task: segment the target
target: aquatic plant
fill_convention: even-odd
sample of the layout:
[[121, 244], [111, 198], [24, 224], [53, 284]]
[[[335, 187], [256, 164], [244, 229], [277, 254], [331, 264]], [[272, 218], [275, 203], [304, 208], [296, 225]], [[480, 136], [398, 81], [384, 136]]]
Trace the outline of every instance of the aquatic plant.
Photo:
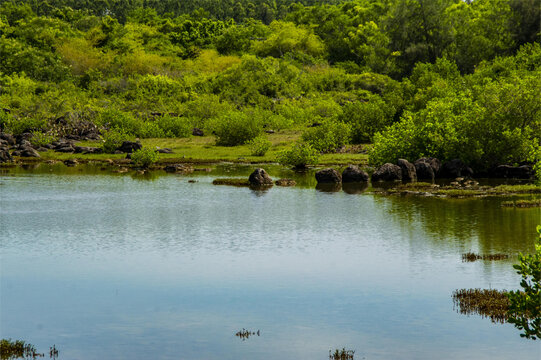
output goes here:
[[508, 299], [510, 303], [508, 313], [510, 323], [514, 324], [516, 328], [523, 331], [520, 336], [535, 340], [541, 337], [541, 225], [537, 225], [537, 231], [539, 235], [535, 245], [536, 252], [532, 255], [527, 255], [519, 254], [519, 263], [513, 266], [522, 279], [520, 283], [522, 291], [512, 291], [508, 293]]
[[501, 203], [502, 208], [503, 207], [515, 207], [522, 208], [537, 207], [541, 207], [541, 199], [534, 199], [532, 200], [525, 200], [509, 201], [505, 201]]
[[37, 352], [34, 346], [21, 340], [17, 340], [13, 341], [10, 339], [2, 339], [0, 342], [0, 359], [32, 358], [34, 359], [37, 357], [43, 357], [44, 355]]
[[479, 314], [484, 318], [486, 317], [490, 318], [492, 322], [504, 323], [508, 320], [509, 300], [507, 290], [483, 289], [458, 289], [453, 292], [452, 296], [454, 305], [458, 307], [458, 311], [462, 314], [470, 315], [471, 314]]
[[134, 165], [139, 167], [146, 168], [153, 164], [157, 162], [159, 158], [158, 152], [154, 150], [146, 148], [142, 148], [133, 152], [131, 156], [132, 161]]
[[213, 180], [212, 184], [215, 185], [226, 185], [243, 187], [246, 186], [250, 186], [248, 179], [240, 178], [221, 178]]
[[466, 253], [462, 254], [462, 261], [465, 262], [473, 262], [477, 260], [485, 260], [492, 261], [508, 259], [510, 255], [500, 253], [494, 254], [482, 254], [482, 255], [471, 252]]
[[243, 329], [239, 331], [234, 335], [236, 336], [243, 340], [243, 341], [247, 339], [251, 336], [260, 336], [260, 330], [254, 331], [247, 330], [243, 328]]

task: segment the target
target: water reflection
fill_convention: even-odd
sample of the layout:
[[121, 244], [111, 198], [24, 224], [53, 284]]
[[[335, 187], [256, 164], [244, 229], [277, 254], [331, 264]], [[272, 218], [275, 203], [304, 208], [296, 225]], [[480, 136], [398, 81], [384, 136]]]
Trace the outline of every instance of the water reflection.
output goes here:
[[341, 191], [342, 188], [342, 184], [340, 183], [318, 183], [316, 186], [316, 190], [322, 192], [337, 192]]
[[363, 182], [361, 183], [343, 183], [342, 185], [342, 189], [345, 193], [350, 194], [360, 194], [364, 192], [368, 189], [368, 184], [367, 182]]

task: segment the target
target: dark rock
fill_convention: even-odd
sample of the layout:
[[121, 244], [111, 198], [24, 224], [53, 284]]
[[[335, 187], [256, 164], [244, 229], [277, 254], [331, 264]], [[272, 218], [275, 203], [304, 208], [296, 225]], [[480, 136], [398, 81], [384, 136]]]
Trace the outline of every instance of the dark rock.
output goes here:
[[36, 149], [38, 152], [45, 152], [49, 150], [48, 148], [41, 146]]
[[502, 178], [527, 179], [531, 178], [534, 174], [533, 169], [531, 165], [524, 165], [516, 167], [508, 165], [500, 165], [495, 168], [489, 172], [489, 177]]
[[273, 181], [265, 170], [261, 168], [256, 168], [250, 175], [248, 180], [251, 186], [271, 186], [273, 185]]
[[1, 139], [0, 140], [0, 147], [4, 147], [9, 148], [10, 144], [9, 145], [8, 141]]
[[411, 163], [408, 161], [404, 159], [398, 159], [397, 165], [401, 168], [402, 174], [402, 180], [405, 181], [416, 181], [417, 179], [416, 167]]
[[13, 159], [9, 151], [8, 147], [4, 146], [2, 147], [0, 147], [0, 163], [13, 161]]
[[90, 154], [101, 153], [102, 151], [102, 149], [97, 147], [90, 147], [78, 146], [74, 146], [74, 152], [77, 153]]
[[448, 178], [455, 178], [465, 176], [473, 176], [473, 170], [465, 165], [462, 160], [458, 159], [453, 159], [443, 164], [437, 177]]
[[12, 146], [16, 144], [16, 140], [14, 136], [10, 134], [2, 132], [0, 134], [0, 139], [2, 139], [8, 142], [8, 144]]
[[16, 150], [12, 152], [11, 155], [14, 156], [21, 156], [21, 152], [23, 151], [20, 150]]
[[326, 168], [316, 172], [315, 176], [318, 183], [341, 183], [342, 181], [342, 176], [334, 169], [330, 168]]
[[397, 181], [402, 180], [402, 172], [400, 166], [389, 163], [386, 163], [376, 170], [372, 175], [372, 181]]
[[193, 136], [204, 136], [204, 134], [203, 130], [202, 130], [198, 128], [193, 128], [192, 133]]
[[273, 134], [276, 132], [273, 130], [265, 130], [265, 133], [269, 134]]
[[129, 153], [133, 152], [142, 148], [142, 146], [140, 143], [136, 142], [128, 141], [124, 141], [122, 144], [117, 150], [122, 152], [125, 153]]
[[167, 172], [174, 173], [191, 173], [194, 171], [193, 167], [190, 166], [185, 164], [173, 164], [165, 166], [164, 170]]
[[70, 134], [65, 137], [70, 140], [74, 140], [78, 141], [81, 140], [81, 136], [74, 134]]
[[33, 145], [27, 140], [21, 140], [18, 144], [17, 148], [20, 150], [23, 150], [27, 148], [33, 148]]
[[57, 152], [67, 153], [71, 153], [75, 152], [75, 148], [68, 144], [63, 145], [65, 146], [54, 147], [56, 148], [54, 150]]
[[32, 133], [30, 133], [26, 132], [28, 133], [23, 133], [17, 136], [16, 139], [16, 143], [18, 144], [22, 144], [24, 140], [25, 141], [29, 141], [32, 137], [33, 136]]
[[71, 167], [75, 166], [80, 163], [75, 159], [67, 159], [69, 160], [65, 160], [64, 163], [67, 166]]
[[54, 149], [54, 146], [51, 144], [45, 144], [41, 146], [45, 148], [46, 148], [50, 150], [50, 149]]
[[342, 181], [343, 183], [366, 182], [370, 179], [367, 173], [359, 168], [360, 167], [353, 165], [349, 165], [342, 173]]
[[28, 147], [21, 150], [20, 151], [20, 155], [18, 156], [25, 157], [34, 157], [39, 158], [41, 157], [37, 151], [32, 148]]
[[158, 153], [162, 153], [171, 154], [173, 153], [172, 149], [168, 148], [159, 148], [156, 150]]
[[420, 159], [414, 163], [414, 164], [416, 171], [417, 179], [422, 180], [427, 180], [434, 181], [435, 177], [435, 175], [433, 167], [427, 162]]
[[431, 166], [435, 175], [436, 177], [441, 168], [441, 163], [439, 159], [432, 157], [424, 157], [414, 161], [417, 162], [425, 162]]

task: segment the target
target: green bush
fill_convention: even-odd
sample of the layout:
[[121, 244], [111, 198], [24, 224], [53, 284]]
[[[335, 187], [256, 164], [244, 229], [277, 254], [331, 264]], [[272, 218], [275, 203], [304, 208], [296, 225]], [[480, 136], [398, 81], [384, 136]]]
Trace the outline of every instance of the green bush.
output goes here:
[[33, 132], [31, 137], [29, 141], [30, 141], [32, 145], [37, 146], [43, 146], [51, 143], [57, 140], [57, 139], [56, 135], [39, 132]]
[[234, 146], [243, 144], [256, 137], [262, 133], [262, 126], [261, 119], [257, 116], [250, 116], [251, 114], [236, 111], [232, 111], [212, 120], [211, 127], [216, 136], [216, 144], [224, 146]]
[[47, 130], [48, 125], [46, 120], [32, 117], [26, 117], [18, 118], [11, 116], [8, 114], [0, 118], [0, 121], [2, 121], [2, 126], [5, 131], [14, 135], [19, 135], [23, 133], [32, 132], [39, 132]]
[[266, 137], [262, 135], [255, 138], [247, 142], [247, 144], [249, 147], [251, 151], [251, 155], [254, 156], [264, 156], [266, 153], [270, 148], [272, 144], [271, 143]]
[[137, 150], [132, 153], [131, 157], [133, 164], [139, 167], [146, 168], [153, 164], [157, 162], [159, 158], [158, 152], [154, 150], [146, 148], [141, 149]]
[[140, 136], [143, 138], [161, 138], [166, 137], [166, 135], [162, 128], [161, 129], [157, 122], [153, 121], [147, 121], [142, 124], [142, 126], [140, 132]]
[[175, 137], [179, 138], [183, 138], [191, 136], [193, 128], [193, 125], [191, 120], [184, 117], [178, 117], [167, 115], [157, 118], [156, 122], [158, 126], [163, 132], [165, 136], [171, 138]]
[[102, 112], [98, 120], [99, 124], [106, 127], [110, 129], [115, 129], [122, 132], [130, 135], [139, 136], [141, 132], [142, 124], [143, 123], [140, 119], [136, 119], [134, 116], [129, 113], [114, 109], [107, 109]]
[[351, 139], [353, 143], [359, 144], [372, 142], [375, 134], [383, 130], [392, 123], [394, 113], [394, 109], [386, 104], [378, 95], [371, 95], [368, 101], [360, 101], [350, 102], [344, 105], [343, 110], [343, 114], [341, 118], [344, 122], [351, 125]]
[[319, 154], [317, 150], [313, 148], [310, 144], [302, 143], [297, 143], [289, 150], [284, 150], [279, 154], [277, 159], [280, 164], [289, 166], [293, 166], [296, 168], [304, 168], [308, 165], [316, 165], [319, 161]]
[[322, 152], [332, 152], [348, 143], [350, 138], [350, 126], [342, 122], [334, 120], [327, 120], [322, 125], [315, 127], [309, 129], [302, 134], [302, 139], [317, 151]]
[[103, 134], [102, 138], [103, 142], [102, 147], [104, 153], [113, 153], [121, 146], [124, 141], [130, 140], [130, 136], [124, 132], [120, 130], [111, 130]]

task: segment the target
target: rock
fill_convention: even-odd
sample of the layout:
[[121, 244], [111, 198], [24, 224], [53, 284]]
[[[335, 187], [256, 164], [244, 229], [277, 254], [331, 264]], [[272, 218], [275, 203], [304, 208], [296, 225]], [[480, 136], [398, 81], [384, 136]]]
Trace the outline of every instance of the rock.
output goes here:
[[27, 148], [33, 148], [33, 145], [28, 140], [22, 139], [18, 144], [17, 148], [20, 150], [23, 150]]
[[376, 170], [372, 175], [372, 181], [398, 181], [402, 180], [402, 172], [400, 166], [389, 163], [386, 163]]
[[32, 137], [33, 135], [34, 134], [26, 132], [28, 133], [23, 133], [17, 136], [16, 139], [16, 143], [18, 144], [22, 144], [24, 140], [25, 141], [29, 141]]
[[74, 152], [77, 153], [90, 154], [94, 153], [94, 154], [98, 153], [102, 153], [103, 150], [101, 148], [95, 147], [91, 147], [75, 146], [74, 148]]
[[0, 147], [0, 163], [13, 161], [13, 159], [9, 151], [9, 149], [7, 146], [4, 146]]
[[20, 150], [20, 155], [18, 156], [25, 157], [34, 157], [39, 158], [41, 157], [39, 153], [37, 151], [30, 147], [26, 147], [26, 148]]
[[414, 164], [416, 171], [416, 173], [417, 179], [421, 180], [427, 180], [434, 181], [435, 175], [433, 167], [428, 163], [429, 162], [417, 160]]
[[359, 168], [358, 166], [353, 165], [349, 165], [342, 173], [342, 181], [343, 183], [366, 182], [370, 179], [367, 173]]
[[0, 134], [0, 139], [2, 139], [8, 142], [9, 145], [12, 146], [16, 144], [16, 140], [14, 136], [10, 134], [2, 132]]
[[473, 175], [473, 170], [465, 165], [462, 160], [458, 159], [453, 159], [443, 164], [438, 175], [439, 177], [446, 178], [468, 177]]
[[405, 181], [415, 181], [417, 180], [417, 176], [416, 169], [414, 165], [408, 161], [404, 159], [398, 159], [397, 165], [401, 168], [402, 174], [402, 180]]
[[327, 169], [323, 169], [316, 172], [315, 176], [318, 183], [340, 183], [342, 182], [342, 178], [340, 174], [334, 169], [330, 168], [325, 168]]
[[265, 133], [270, 134], [274, 134], [275, 132], [276, 131], [272, 130], [268, 129], [270, 130], [265, 130]]
[[249, 180], [250, 185], [255, 186], [271, 186], [273, 185], [273, 181], [265, 170], [261, 168], [256, 168], [250, 175], [248, 180]]
[[172, 173], [191, 173], [195, 170], [191, 166], [184, 164], [172, 164], [170, 165], [165, 166], [164, 170], [167, 172]]
[[142, 146], [140, 143], [136, 142], [128, 141], [124, 141], [122, 144], [117, 150], [122, 152], [125, 153], [129, 153], [133, 152], [142, 148]]
[[204, 134], [203, 130], [202, 130], [198, 128], [193, 128], [192, 133], [193, 136], [204, 136]]
[[64, 163], [67, 166], [71, 167], [75, 166], [80, 163], [75, 159], [67, 159], [69, 160], [65, 160]]
[[75, 148], [68, 144], [67, 144], [64, 146], [55, 147], [54, 151], [58, 152], [67, 153], [71, 153], [75, 152]]
[[433, 170], [435, 176], [437, 175], [441, 168], [441, 163], [439, 159], [432, 157], [424, 157], [414, 161], [417, 162], [425, 162], [431, 166]]
[[173, 153], [172, 149], [168, 148], [159, 148], [155, 150], [159, 153], [173, 154], [171, 153]]
[[534, 174], [533, 169], [530, 165], [524, 165], [515, 167], [508, 165], [500, 165], [495, 168], [489, 172], [490, 177], [501, 178], [527, 179], [531, 178]]
[[275, 184], [278, 186], [282, 186], [286, 187], [291, 186], [295, 186], [296, 184], [296, 183], [293, 179], [283, 178], [285, 179], [280, 179], [275, 181]]

